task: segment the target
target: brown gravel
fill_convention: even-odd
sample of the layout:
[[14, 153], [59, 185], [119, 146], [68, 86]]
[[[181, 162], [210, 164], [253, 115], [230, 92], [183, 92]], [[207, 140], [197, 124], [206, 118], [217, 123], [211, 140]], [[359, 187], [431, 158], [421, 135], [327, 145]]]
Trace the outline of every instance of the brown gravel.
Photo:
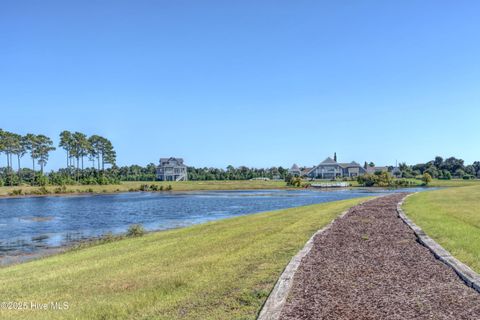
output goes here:
[[480, 294], [465, 285], [452, 269], [440, 262], [424, 247], [417, 242], [414, 234], [397, 216], [396, 205], [406, 194], [396, 194], [379, 198], [352, 208], [344, 218], [336, 221], [330, 229], [315, 238], [313, 247], [309, 254], [305, 257], [295, 275], [294, 283], [287, 302], [282, 312], [281, 319], [407, 319], [432, 319], [436, 320], [451, 319], [459, 319], [480, 320]]

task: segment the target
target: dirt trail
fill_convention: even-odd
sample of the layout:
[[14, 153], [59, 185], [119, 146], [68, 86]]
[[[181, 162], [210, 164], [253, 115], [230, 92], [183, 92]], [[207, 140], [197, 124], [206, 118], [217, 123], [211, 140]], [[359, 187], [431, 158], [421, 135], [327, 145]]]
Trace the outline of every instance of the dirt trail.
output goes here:
[[370, 201], [355, 207], [342, 219], [336, 221], [330, 229], [315, 238], [313, 248], [305, 258], [297, 271], [289, 298], [282, 312], [281, 319], [353, 319], [357, 320], [364, 319], [432, 319], [436, 320], [451, 319], [459, 319], [480, 320], [480, 294], [465, 285], [452, 269], [440, 262], [424, 247], [417, 242], [414, 234], [397, 216], [396, 205], [406, 194], [395, 194]]

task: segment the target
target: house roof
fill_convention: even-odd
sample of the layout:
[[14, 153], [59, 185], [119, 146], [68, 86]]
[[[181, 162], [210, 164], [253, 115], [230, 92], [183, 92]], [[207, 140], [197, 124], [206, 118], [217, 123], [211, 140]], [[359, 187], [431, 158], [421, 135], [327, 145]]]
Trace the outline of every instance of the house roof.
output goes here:
[[164, 165], [168, 163], [176, 163], [177, 166], [184, 166], [183, 162], [183, 158], [179, 158], [171, 157], [169, 158], [160, 158], [160, 165]]
[[349, 163], [339, 163], [340, 166], [344, 168], [355, 167], [360, 167], [360, 164], [356, 163], [358, 162], [353, 161]]
[[290, 170], [291, 171], [300, 171], [300, 169], [297, 164], [293, 164]]
[[337, 162], [331, 158], [329, 157], [327, 157], [324, 161], [319, 164], [337, 164]]
[[309, 168], [305, 168], [301, 171], [302, 175], [306, 175], [316, 167], [307, 167]]
[[183, 161], [183, 158], [170, 157], [168, 158], [160, 158], [160, 161], [167, 161], [172, 160], [179, 161]]
[[367, 172], [370, 173], [374, 173], [379, 171], [384, 172], [382, 171], [387, 171], [388, 173], [388, 167], [384, 166], [380, 166], [370, 167], [371, 166], [367, 167]]

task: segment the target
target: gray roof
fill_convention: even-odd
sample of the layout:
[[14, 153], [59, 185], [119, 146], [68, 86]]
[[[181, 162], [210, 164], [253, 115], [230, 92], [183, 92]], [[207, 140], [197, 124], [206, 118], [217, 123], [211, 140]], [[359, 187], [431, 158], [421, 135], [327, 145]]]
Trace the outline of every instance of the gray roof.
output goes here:
[[378, 166], [372, 167], [368, 166], [367, 168], [367, 172], [372, 173], [374, 173], [378, 171], [382, 172], [385, 171], [389, 172], [388, 171], [388, 167], [384, 166]]
[[300, 171], [300, 170], [297, 164], [293, 164], [290, 170], [291, 171]]
[[337, 162], [331, 158], [329, 157], [328, 157], [322, 162], [320, 163], [323, 164], [337, 164]]
[[353, 167], [360, 167], [360, 164], [356, 163], [358, 162], [353, 161], [349, 163], [339, 163], [340, 166], [344, 168]]
[[305, 167], [303, 171], [302, 169], [302, 174], [307, 174], [311, 171], [317, 167], [307, 167], [306, 169]]
[[183, 162], [183, 158], [179, 158], [172, 157], [168, 158], [160, 158], [160, 165], [170, 164], [174, 164], [178, 166], [184, 166]]

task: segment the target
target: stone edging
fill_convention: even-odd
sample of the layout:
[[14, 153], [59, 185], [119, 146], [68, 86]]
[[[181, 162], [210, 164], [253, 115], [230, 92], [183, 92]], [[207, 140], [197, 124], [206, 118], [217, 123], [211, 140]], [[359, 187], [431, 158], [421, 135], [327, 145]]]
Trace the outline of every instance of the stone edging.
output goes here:
[[406, 199], [406, 198], [413, 194], [406, 195], [397, 205], [397, 209], [398, 215], [403, 221], [406, 224], [411, 228], [417, 237], [419, 242], [430, 250], [434, 255], [438, 259], [453, 269], [464, 282], [470, 287], [471, 287], [480, 293], [480, 275], [454, 257], [446, 250], [431, 238], [425, 234], [425, 232], [408, 218], [401, 207]]
[[350, 209], [348, 209], [321, 229], [315, 232], [305, 245], [290, 261], [284, 270], [270, 294], [263, 307], [257, 319], [258, 320], [275, 320], [279, 319], [282, 310], [285, 304], [293, 283], [294, 275], [298, 268], [302, 260], [312, 249], [315, 237], [329, 229], [336, 220], [344, 217], [348, 213]]

